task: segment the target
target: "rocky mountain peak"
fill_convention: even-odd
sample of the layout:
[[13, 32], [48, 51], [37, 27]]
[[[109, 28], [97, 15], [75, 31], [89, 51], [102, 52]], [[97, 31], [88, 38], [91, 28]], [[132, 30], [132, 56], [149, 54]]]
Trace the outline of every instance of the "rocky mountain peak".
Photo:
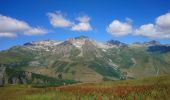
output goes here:
[[75, 47], [80, 48], [85, 44], [85, 41], [89, 41], [89, 38], [86, 36], [82, 35], [74, 38], [69, 39], [68, 41], [74, 45]]
[[48, 40], [42, 40], [40, 41], [34, 41], [25, 43], [24, 46], [53, 46], [57, 45], [63, 41]]
[[111, 45], [122, 46], [126, 46], [126, 44], [121, 42], [117, 40], [110, 40], [106, 42], [108, 43], [106, 44]]

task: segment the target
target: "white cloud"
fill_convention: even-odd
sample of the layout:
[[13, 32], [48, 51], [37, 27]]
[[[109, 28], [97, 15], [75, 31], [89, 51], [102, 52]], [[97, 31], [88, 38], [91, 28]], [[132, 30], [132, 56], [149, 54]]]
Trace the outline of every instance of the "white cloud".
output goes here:
[[53, 27], [68, 27], [72, 25], [72, 22], [65, 18], [61, 13], [62, 12], [56, 12], [54, 13], [47, 13], [48, 16], [51, 24]]
[[148, 24], [146, 24], [139, 27], [141, 28], [139, 28], [134, 31], [135, 35], [140, 35], [148, 37], [157, 37], [158, 34], [161, 34], [157, 32], [155, 27], [154, 24], [150, 24], [152, 23]]
[[17, 20], [13, 18], [1, 15], [0, 16], [0, 32], [6, 32], [4, 33], [9, 32], [15, 32], [28, 30], [30, 27], [26, 22]]
[[92, 28], [89, 22], [90, 21], [90, 17], [86, 16], [81, 16], [83, 17], [77, 17], [76, 20], [80, 22], [78, 24], [74, 24], [71, 29], [71, 30], [76, 31], [91, 31], [92, 29]]
[[55, 11], [57, 12], [51, 13], [52, 12], [47, 13], [47, 15], [49, 18], [51, 25], [56, 28], [63, 28], [68, 27], [70, 30], [75, 31], [91, 31], [92, 29], [92, 28], [89, 22], [90, 21], [90, 17], [86, 16], [77, 17], [76, 20], [79, 22], [77, 23], [73, 21], [71, 21], [63, 16], [63, 14], [59, 11]]
[[0, 37], [7, 37], [12, 38], [16, 37], [16, 34], [4, 32], [5, 33], [1, 32], [3, 33], [0, 32]]
[[168, 14], [162, 15], [156, 18], [156, 20], [155, 24], [149, 24], [141, 25], [140, 28], [136, 29], [134, 32], [135, 35], [139, 35], [148, 37], [153, 38], [159, 38], [166, 39], [170, 39], [170, 13], [166, 13]]
[[167, 14], [159, 16], [156, 20], [156, 24], [157, 28], [161, 31], [165, 31], [170, 32], [170, 13], [167, 13]]
[[91, 31], [92, 29], [89, 23], [78, 23], [78, 24], [73, 26], [72, 29], [74, 31]]
[[0, 37], [16, 37], [18, 33], [19, 34], [32, 35], [44, 34], [48, 32], [47, 30], [40, 28], [36, 28], [32, 27], [27, 23], [23, 21], [18, 20], [13, 18], [1, 15], [0, 16]]
[[49, 32], [45, 29], [41, 28], [33, 28], [29, 29], [29, 30], [24, 32], [25, 35], [30, 35], [28, 36], [35, 35], [42, 35], [47, 33]]
[[88, 23], [90, 21], [90, 17], [86, 16], [81, 16], [83, 17], [77, 17], [76, 20], [81, 22], [84, 23]]
[[132, 32], [132, 28], [131, 24], [130, 24], [127, 22], [121, 22], [118, 20], [113, 20], [110, 24], [106, 29], [107, 32], [113, 34], [111, 35], [119, 36], [123, 36], [131, 33]]
[[147, 37], [152, 38], [169, 39], [170, 39], [170, 13], [167, 13], [163, 15], [157, 17], [154, 23], [150, 23], [142, 25], [139, 28], [133, 29], [131, 25], [132, 21], [131, 19], [127, 18], [126, 17], [126, 22], [121, 22], [118, 20], [113, 20], [111, 24], [107, 27], [106, 31], [109, 33], [110, 33], [115, 36], [122, 36], [130, 34], [133, 35], [138, 35]]

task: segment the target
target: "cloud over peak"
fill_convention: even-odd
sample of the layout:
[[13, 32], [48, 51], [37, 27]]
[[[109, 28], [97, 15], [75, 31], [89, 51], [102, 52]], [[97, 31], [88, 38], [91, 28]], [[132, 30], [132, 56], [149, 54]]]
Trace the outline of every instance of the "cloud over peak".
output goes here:
[[51, 12], [47, 13], [48, 18], [49, 16], [50, 23], [53, 27], [58, 28], [64, 28], [66, 27], [73, 31], [91, 31], [92, 29], [92, 28], [89, 22], [90, 21], [90, 17], [86, 16], [83, 16], [75, 18], [75, 20], [79, 22], [77, 24], [75, 21], [71, 21], [65, 17], [63, 15], [60, 11], [57, 11], [53, 13]]
[[[32, 27], [27, 23], [23, 21], [15, 19], [15, 18], [8, 17], [6, 16], [0, 15], [0, 37], [16, 37], [18, 33], [19, 34], [32, 35], [38, 35], [47, 33], [48, 31], [45, 29], [40, 28]], [[33, 31], [34, 29], [34, 33]], [[35, 31], [36, 29], [36, 33]]]
[[86, 16], [81, 16], [83, 17], [77, 17], [76, 20], [80, 22], [78, 24], [74, 24], [71, 29], [71, 30], [76, 31], [91, 31], [92, 29], [92, 28], [89, 22], [90, 21], [90, 17]]
[[123, 36], [131, 33], [132, 32], [132, 28], [131, 24], [128, 23], [130, 22], [122, 22], [118, 20], [113, 20], [106, 29], [107, 32], [113, 34], [111, 35], [119, 36]]

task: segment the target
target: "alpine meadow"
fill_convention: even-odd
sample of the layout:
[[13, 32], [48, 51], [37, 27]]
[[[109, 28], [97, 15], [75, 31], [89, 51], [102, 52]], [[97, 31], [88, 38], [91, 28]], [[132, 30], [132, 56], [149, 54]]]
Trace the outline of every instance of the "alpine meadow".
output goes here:
[[0, 0], [0, 100], [169, 100], [170, 96], [170, 11], [170, 0], [129, 0], [125, 1], [121, 0], [49, 0], [51, 1], [43, 0]]

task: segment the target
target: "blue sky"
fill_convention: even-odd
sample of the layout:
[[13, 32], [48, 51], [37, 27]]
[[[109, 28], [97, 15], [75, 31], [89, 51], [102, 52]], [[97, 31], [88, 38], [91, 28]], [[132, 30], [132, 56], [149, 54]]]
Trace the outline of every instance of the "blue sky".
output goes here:
[[137, 41], [141, 42], [151, 40], [158, 40], [164, 43], [170, 43], [170, 0], [0, 0], [0, 50], [8, 49], [10, 47], [16, 45], [20, 45], [26, 42], [42, 40], [47, 39], [60, 40], [64, 40], [68, 38], [83, 35], [87, 36], [98, 41], [106, 41], [110, 39], [121, 40], [119, 41], [130, 43]]

